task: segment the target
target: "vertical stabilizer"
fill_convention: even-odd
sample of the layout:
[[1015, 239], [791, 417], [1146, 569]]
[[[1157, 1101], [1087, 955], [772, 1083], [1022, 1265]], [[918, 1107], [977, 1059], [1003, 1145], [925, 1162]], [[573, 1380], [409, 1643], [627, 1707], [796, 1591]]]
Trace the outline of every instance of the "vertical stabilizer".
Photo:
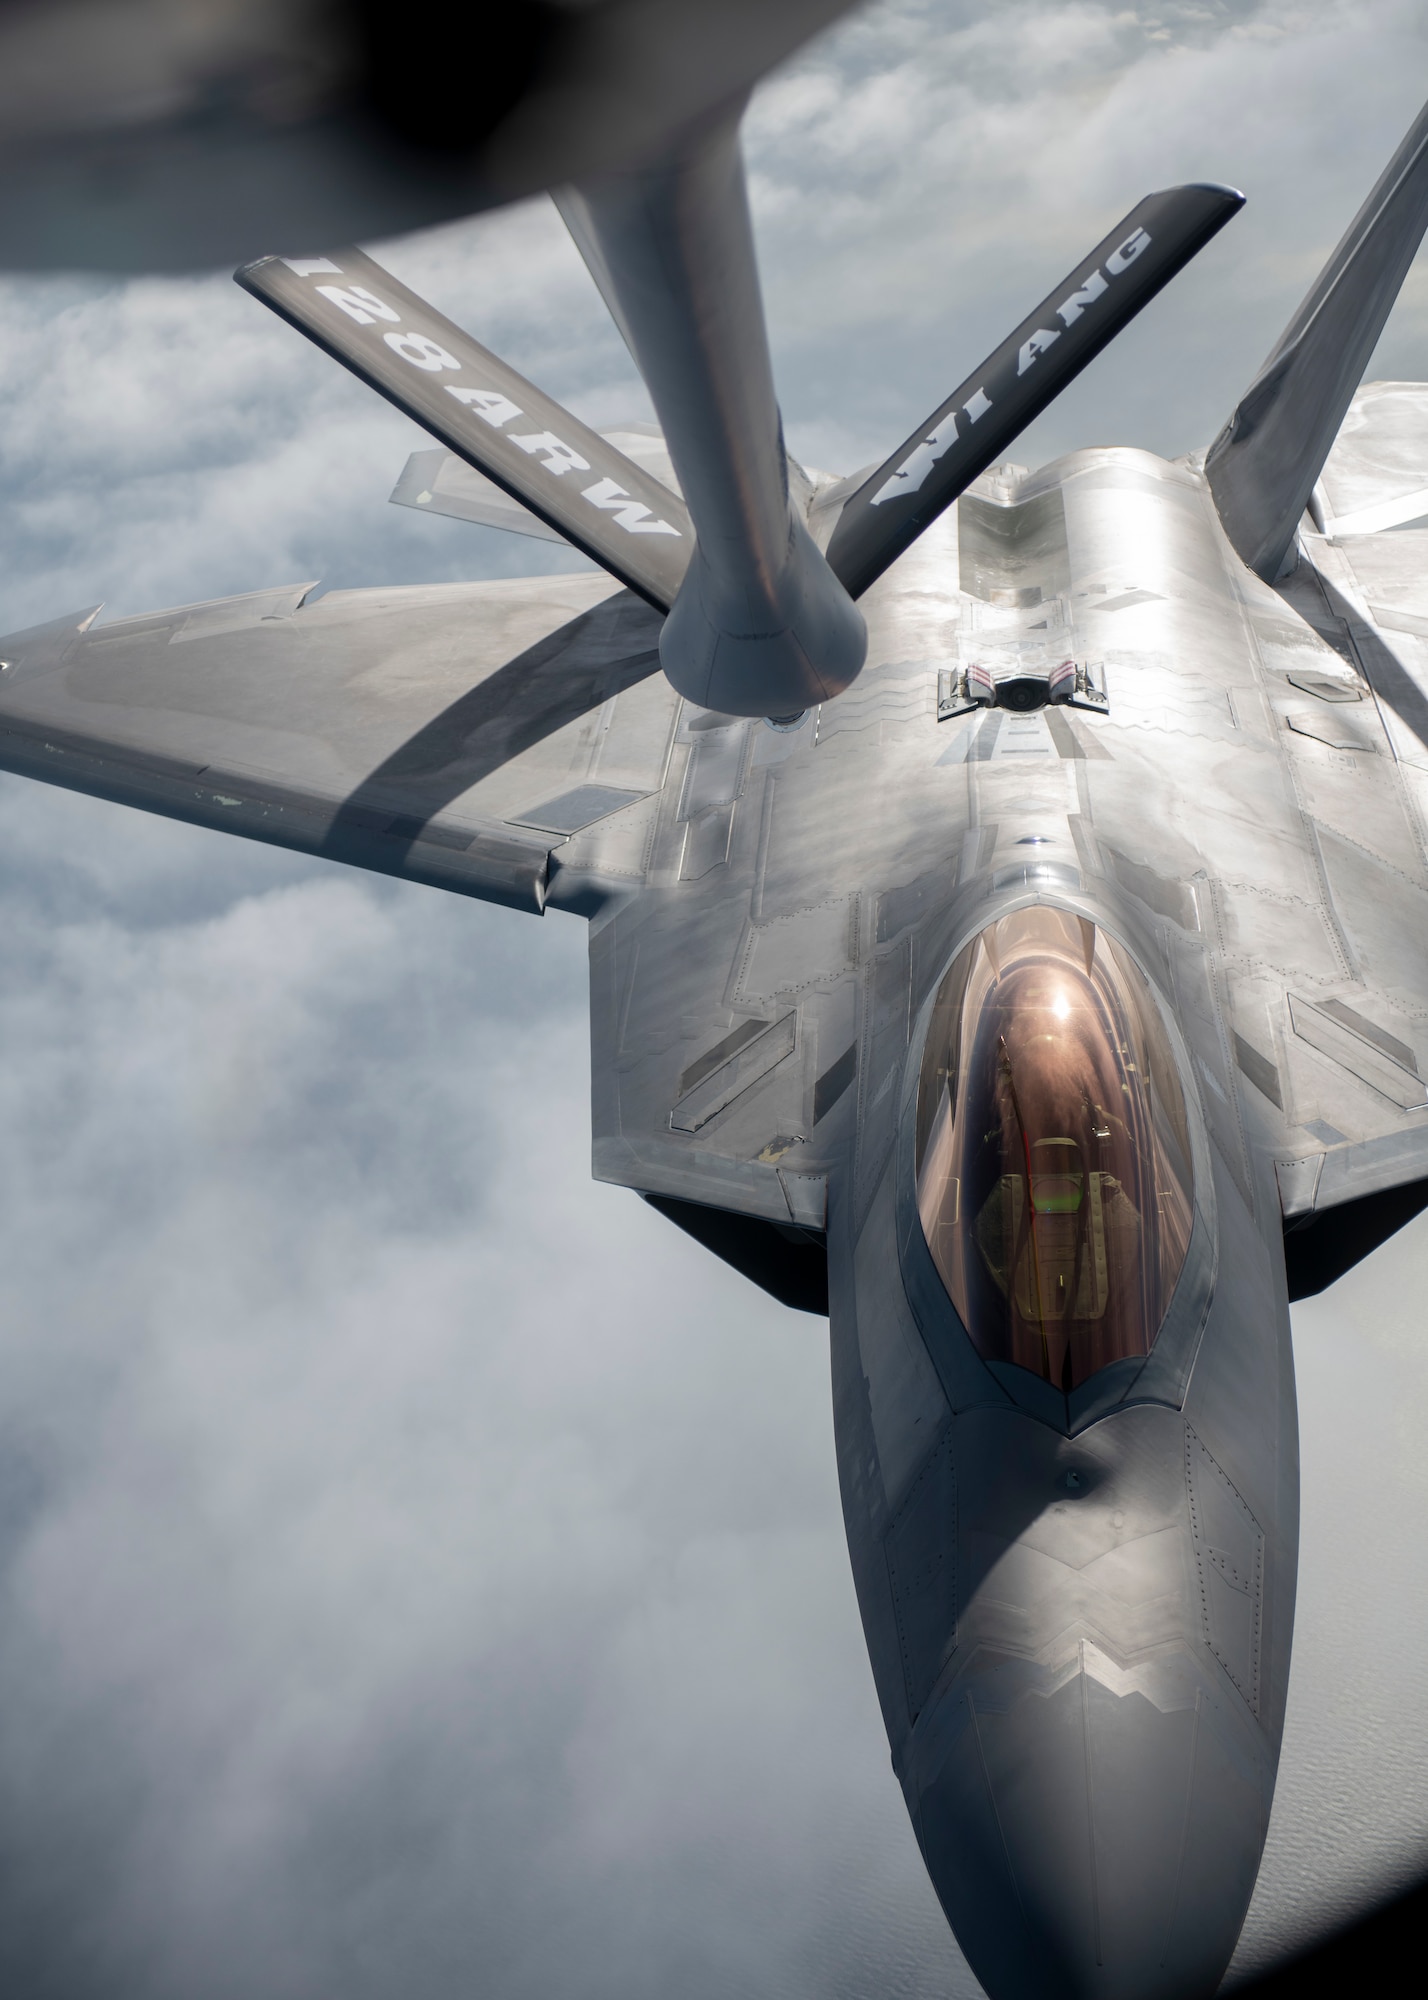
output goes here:
[[1245, 563], [1268, 581], [1279, 573], [1311, 493], [1428, 224], [1428, 110], [1421, 113], [1207, 456], [1206, 472], [1226, 532]]

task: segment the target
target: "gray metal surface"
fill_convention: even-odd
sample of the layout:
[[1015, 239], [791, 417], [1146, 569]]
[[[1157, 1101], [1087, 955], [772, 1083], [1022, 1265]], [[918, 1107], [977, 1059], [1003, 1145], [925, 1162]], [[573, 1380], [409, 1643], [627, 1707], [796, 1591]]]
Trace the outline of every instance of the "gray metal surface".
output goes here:
[[440, 447], [411, 453], [389, 498], [391, 503], [557, 543], [566, 543], [566, 537], [537, 516], [454, 453]]
[[539, 912], [545, 902], [549, 855], [560, 835], [528, 826], [525, 815], [574, 785], [592, 780], [645, 798], [663, 784], [675, 699], [658, 673], [656, 615], [604, 576], [331, 594], [305, 606], [306, 586], [92, 627], [80, 616], [9, 639], [0, 680], [2, 767], [173, 816]]
[[1387, 528], [1400, 528], [1428, 517], [1428, 489], [1421, 484], [1428, 461], [1428, 389], [1417, 383], [1378, 382], [1366, 385], [1353, 399], [1309, 502], [1314, 528], [1331, 539], [1376, 534]]
[[789, 485], [756, 268], [737, 124], [732, 115], [638, 170], [584, 183], [558, 197], [561, 210], [647, 382], [698, 534], [696, 550], [661, 638], [661, 660], [675, 689], [706, 706], [750, 716], [788, 715], [845, 690], [863, 664], [864, 622], [816, 547]]
[[1321, 469], [1428, 225], [1428, 110], [1424, 108], [1207, 456], [1206, 469], [1227, 534], [1248, 566], [1271, 581], [1279, 574]]
[[1235, 190], [1201, 184], [1148, 195], [845, 502], [827, 549], [830, 566], [855, 598], [976, 478], [1003, 455], [1018, 435], [1241, 208], [1245, 198]]
[[303, 258], [267, 257], [238, 271], [237, 281], [536, 516], [662, 610], [672, 605], [691, 557], [694, 530], [680, 497], [356, 249]]
[[[453, 452], [438, 448], [411, 454], [389, 499], [396, 504], [554, 542], [568, 539]], [[671, 492], [679, 490], [662, 438], [655, 427], [640, 421], [603, 430], [599, 435], [626, 459], [633, 460]]]

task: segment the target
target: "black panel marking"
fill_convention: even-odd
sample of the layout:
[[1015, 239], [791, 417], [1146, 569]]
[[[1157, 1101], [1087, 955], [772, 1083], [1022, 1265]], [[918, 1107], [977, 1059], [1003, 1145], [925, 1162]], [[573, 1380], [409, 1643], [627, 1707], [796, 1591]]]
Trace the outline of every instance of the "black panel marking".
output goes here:
[[770, 1019], [759, 1017], [743, 1020], [723, 1039], [693, 1061], [680, 1076], [677, 1095], [680, 1099], [773, 1024]]
[[1417, 1058], [1414, 1051], [1376, 1024], [1370, 1021], [1340, 1000], [1331, 999], [1317, 1002], [1320, 1011], [1328, 1015], [1351, 1032], [1377, 1048], [1399, 1066], [1413, 1074], [1418, 1074]]
[[1240, 1069], [1253, 1085], [1279, 1109], [1284, 1109], [1279, 1073], [1276, 1066], [1248, 1043], [1236, 1032], [1233, 1037], [1236, 1059]]
[[855, 1077], [857, 1065], [857, 1044], [855, 1040], [815, 1082], [813, 1118], [815, 1125], [828, 1113], [844, 1094]]
[[957, 1643], [957, 1489], [949, 1426], [935, 1444], [898, 1509], [885, 1537], [884, 1550], [895, 1608], [909, 1712], [915, 1722]]

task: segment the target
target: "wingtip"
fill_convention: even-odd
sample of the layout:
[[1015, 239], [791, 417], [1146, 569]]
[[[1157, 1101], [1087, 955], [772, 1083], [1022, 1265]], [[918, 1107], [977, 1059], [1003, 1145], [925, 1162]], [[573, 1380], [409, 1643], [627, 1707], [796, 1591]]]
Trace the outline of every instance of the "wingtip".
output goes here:
[[14, 633], [0, 639], [0, 677], [5, 681], [34, 672], [41, 672], [61, 664], [74, 640], [87, 632], [103, 607], [102, 602], [80, 612], [67, 614], [43, 624]]
[[0, 642], [12, 651], [21, 651], [53, 638], [87, 632], [104, 607], [103, 600], [84, 610], [63, 614], [59, 617], [8, 635]]

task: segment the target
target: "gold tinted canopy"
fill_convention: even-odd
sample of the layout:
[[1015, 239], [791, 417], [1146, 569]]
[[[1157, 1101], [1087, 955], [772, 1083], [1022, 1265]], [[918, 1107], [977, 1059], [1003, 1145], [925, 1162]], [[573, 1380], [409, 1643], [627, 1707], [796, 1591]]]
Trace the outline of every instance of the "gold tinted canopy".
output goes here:
[[1150, 1352], [1190, 1244], [1193, 1186], [1184, 1096], [1164, 1028], [1146, 979], [1125, 950], [1087, 919], [1036, 906], [999, 920], [963, 949], [944, 978], [935, 1002], [919, 1082], [916, 1136], [917, 1198], [923, 1232], [941, 1277], [975, 1345], [986, 1359], [1015, 1363], [1067, 1392], [1112, 1362]]

